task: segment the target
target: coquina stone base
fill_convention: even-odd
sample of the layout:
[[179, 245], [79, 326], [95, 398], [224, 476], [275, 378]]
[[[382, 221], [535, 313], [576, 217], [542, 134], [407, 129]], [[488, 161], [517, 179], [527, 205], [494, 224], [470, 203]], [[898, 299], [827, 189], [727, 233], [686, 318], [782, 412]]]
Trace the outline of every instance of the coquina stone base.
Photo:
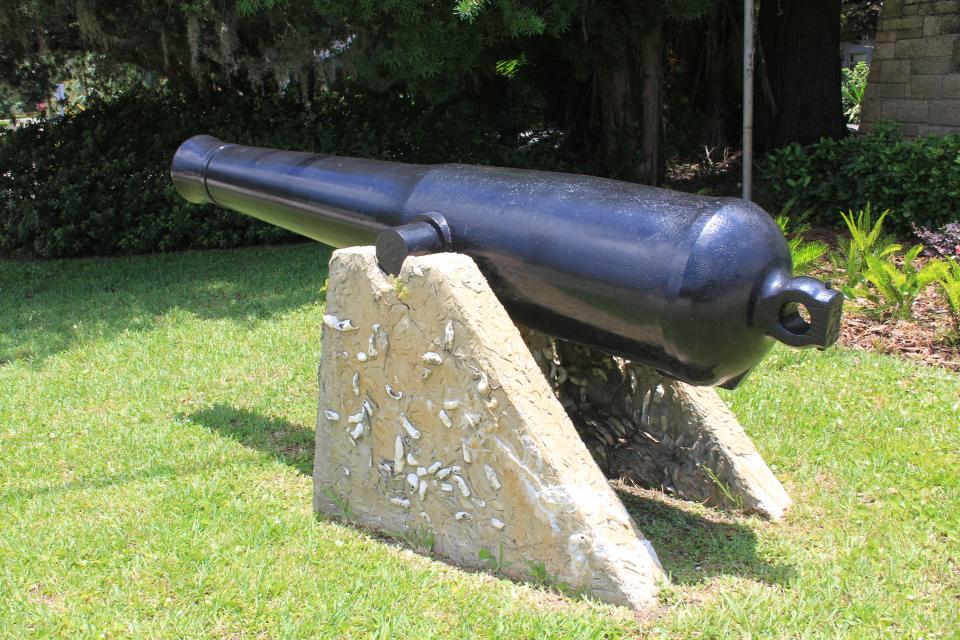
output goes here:
[[653, 549], [608, 484], [607, 477], [621, 477], [664, 488], [680, 497], [745, 507], [776, 518], [790, 502], [734, 418], [712, 390], [695, 388], [659, 377], [650, 370], [515, 326], [470, 258], [452, 253], [408, 259], [397, 279], [381, 272], [371, 246], [336, 251], [331, 261], [319, 378], [320, 400], [316, 437], [314, 508], [319, 512], [349, 518], [372, 529], [434, 539], [433, 551], [464, 567], [486, 568], [492, 555], [503, 574], [518, 579], [548, 578], [602, 600], [639, 609], [650, 604], [666, 578]]

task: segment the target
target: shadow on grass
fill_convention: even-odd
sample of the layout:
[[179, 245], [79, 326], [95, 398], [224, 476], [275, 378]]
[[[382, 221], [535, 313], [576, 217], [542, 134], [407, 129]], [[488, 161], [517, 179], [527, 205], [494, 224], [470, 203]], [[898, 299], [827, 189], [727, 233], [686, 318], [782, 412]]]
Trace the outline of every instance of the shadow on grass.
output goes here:
[[[757, 537], [750, 528], [723, 515], [714, 520], [691, 512], [662, 500], [625, 491], [617, 491], [619, 496], [638, 525], [651, 541], [665, 570], [669, 573], [674, 584], [684, 585], [697, 584], [719, 575], [734, 575], [778, 585], [787, 585], [796, 573], [792, 566], [770, 563], [757, 555]], [[236, 441], [245, 446], [264, 452], [305, 475], [311, 475], [314, 449], [314, 429], [228, 405], [218, 404], [185, 416], [189, 420]]]
[[208, 408], [183, 416], [188, 420], [236, 441], [244, 446], [264, 452], [305, 475], [312, 475], [314, 447], [314, 429], [298, 424], [223, 404], [216, 404]]
[[[222, 404], [217, 404], [205, 409], [180, 417], [234, 440], [242, 445], [265, 453], [305, 475], [312, 475], [314, 444], [314, 429], [284, 420], [268, 417], [258, 413]], [[162, 465], [125, 473], [21, 490], [0, 490], [0, 500], [9, 499], [19, 500], [79, 490], [106, 488], [127, 483], [204, 474], [209, 471], [209, 466], [205, 464], [194, 466]]]
[[209, 472], [210, 466], [206, 464], [198, 465], [173, 465], [163, 464], [120, 474], [106, 475], [58, 484], [52, 484], [22, 489], [8, 489], [0, 490], [0, 500], [28, 500], [40, 497], [53, 496], [76, 491], [84, 491], [110, 488], [131, 483], [139, 483], [162, 479], [175, 479], [182, 480], [191, 476], [201, 476]]
[[147, 331], [166, 321], [169, 314], [188, 313], [203, 319], [230, 319], [241, 322], [257, 322], [324, 299], [330, 249], [317, 243], [127, 257], [40, 261], [0, 260], [0, 366], [22, 360], [41, 361], [88, 339], [107, 339], [124, 331]]
[[792, 581], [796, 573], [794, 566], [772, 563], [757, 555], [757, 535], [749, 527], [734, 521], [731, 516], [719, 515], [714, 519], [702, 516], [666, 502], [667, 498], [659, 498], [618, 490], [618, 495], [642, 532], [648, 537], [657, 553], [662, 565], [670, 576], [673, 584], [682, 585], [699, 584], [719, 575], [734, 575], [784, 587]]

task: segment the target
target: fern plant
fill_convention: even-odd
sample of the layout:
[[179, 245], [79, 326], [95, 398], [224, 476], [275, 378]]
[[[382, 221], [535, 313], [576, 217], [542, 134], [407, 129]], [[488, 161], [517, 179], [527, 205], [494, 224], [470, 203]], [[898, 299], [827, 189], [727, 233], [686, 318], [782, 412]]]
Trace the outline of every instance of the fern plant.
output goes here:
[[901, 249], [891, 236], [883, 232], [883, 223], [890, 211], [885, 209], [874, 221], [870, 203], [857, 213], [852, 211], [840, 212], [851, 238], [838, 237], [839, 251], [833, 259], [834, 273], [843, 272], [840, 288], [849, 298], [858, 292], [858, 287], [864, 282], [864, 272], [867, 267], [867, 257], [873, 257], [879, 263]]
[[788, 244], [792, 259], [794, 274], [806, 274], [822, 256], [828, 252], [828, 246], [820, 241], [806, 242], [802, 235], [811, 229], [809, 224], [792, 225], [789, 216], [784, 213], [776, 217], [776, 222], [781, 231], [788, 239]]
[[953, 330], [955, 338], [960, 338], [960, 261], [951, 257], [944, 265], [938, 283], [947, 301], [953, 325]]
[[869, 283], [873, 285], [874, 290], [861, 289], [860, 294], [878, 306], [881, 313], [888, 313], [899, 318], [908, 317], [917, 295], [925, 288], [942, 278], [945, 272], [945, 264], [938, 260], [931, 260], [922, 266], [918, 266], [918, 258], [924, 246], [919, 244], [911, 248], [903, 257], [902, 266], [898, 266], [892, 259], [884, 259], [874, 254], [870, 254], [865, 256], [866, 268], [863, 275]]

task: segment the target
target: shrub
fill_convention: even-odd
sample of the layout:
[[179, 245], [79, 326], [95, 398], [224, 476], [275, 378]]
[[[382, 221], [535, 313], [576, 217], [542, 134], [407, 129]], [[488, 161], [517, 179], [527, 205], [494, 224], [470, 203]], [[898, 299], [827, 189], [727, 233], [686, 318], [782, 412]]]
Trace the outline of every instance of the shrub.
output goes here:
[[778, 206], [794, 197], [799, 210], [811, 209], [815, 219], [830, 224], [839, 224], [838, 210], [860, 210], [870, 201], [879, 210], [891, 209], [889, 224], [897, 232], [910, 233], [911, 224], [937, 226], [960, 219], [960, 135], [931, 136], [905, 140], [896, 126], [882, 123], [874, 126], [869, 133], [839, 140], [825, 139], [806, 147], [793, 144], [770, 154], [759, 164], [767, 191]]
[[82, 113], [0, 134], [0, 255], [55, 257], [169, 251], [194, 248], [219, 248], [291, 240], [299, 237], [248, 217], [211, 206], [188, 205], [176, 193], [169, 178], [169, 164], [177, 145], [193, 134], [206, 133], [243, 144], [411, 162], [458, 161], [520, 166], [549, 164], [550, 156], [536, 154], [552, 146], [549, 139], [522, 152], [512, 136], [502, 133], [503, 117], [497, 122], [467, 102], [427, 108], [397, 94], [332, 93], [305, 105], [283, 96], [264, 98], [216, 95], [201, 101], [166, 92], [146, 90], [94, 105]]
[[949, 223], [938, 229], [913, 226], [913, 233], [925, 244], [925, 255], [954, 258], [960, 256], [960, 223]]

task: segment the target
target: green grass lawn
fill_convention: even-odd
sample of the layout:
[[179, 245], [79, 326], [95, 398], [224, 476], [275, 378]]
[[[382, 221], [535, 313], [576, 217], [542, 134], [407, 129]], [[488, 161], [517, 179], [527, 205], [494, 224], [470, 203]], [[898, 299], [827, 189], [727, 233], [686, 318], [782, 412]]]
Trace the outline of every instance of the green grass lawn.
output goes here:
[[777, 349], [738, 391], [724, 394], [797, 503], [785, 522], [773, 524], [645, 494], [624, 499], [674, 579], [654, 613], [639, 619], [622, 609], [582, 600], [574, 601], [437, 562], [365, 532], [312, 516], [310, 505], [316, 371], [328, 252], [316, 244], [118, 259], [41, 262], [0, 262], [0, 637], [286, 638], [375, 637], [667, 637], [959, 637], [960, 617], [960, 376], [889, 357], [850, 351], [804, 352]]

